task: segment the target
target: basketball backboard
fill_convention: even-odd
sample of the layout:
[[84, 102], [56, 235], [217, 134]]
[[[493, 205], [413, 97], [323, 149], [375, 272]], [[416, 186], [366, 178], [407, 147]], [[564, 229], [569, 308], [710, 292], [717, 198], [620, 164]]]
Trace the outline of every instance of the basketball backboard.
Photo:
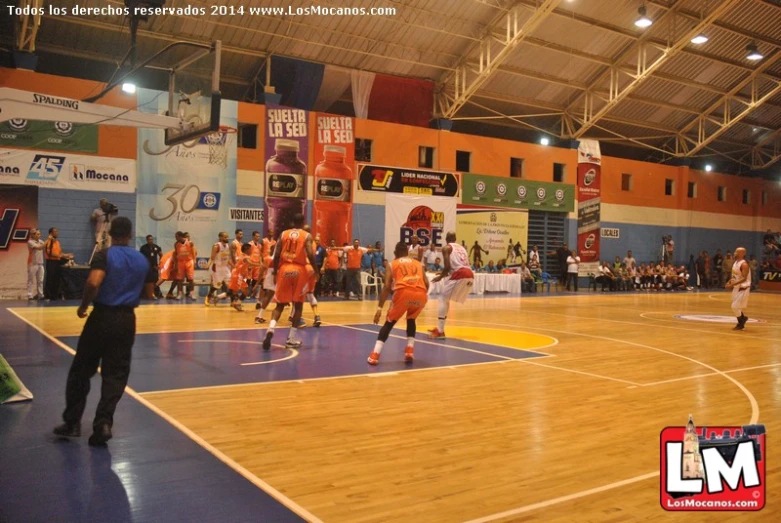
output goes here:
[[220, 119], [220, 69], [221, 41], [215, 41], [209, 49], [202, 49], [183, 58], [169, 69], [169, 94], [168, 115], [180, 119], [179, 127], [166, 129], [164, 143], [168, 146], [194, 140], [208, 133], [213, 133], [219, 129]]

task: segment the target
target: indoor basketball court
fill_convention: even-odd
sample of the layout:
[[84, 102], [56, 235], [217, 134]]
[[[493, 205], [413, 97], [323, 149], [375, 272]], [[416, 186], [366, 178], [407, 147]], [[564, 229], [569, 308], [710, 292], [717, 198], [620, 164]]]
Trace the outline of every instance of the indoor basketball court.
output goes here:
[[[781, 6], [769, 0], [659, 1], [453, 1], [445, 14], [438, 2], [345, 2], [366, 12], [328, 16], [264, 13], [228, 3], [193, 17], [175, 11], [132, 14], [134, 8], [187, 7], [178, 3], [126, 1], [128, 13], [30, 14], [43, 3], [21, 1], [8, 51], [0, 64], [0, 276], [0, 521], [520, 522], [525, 521], [777, 521], [781, 515], [775, 432], [781, 432], [781, 149]], [[97, 252], [110, 248], [110, 219], [89, 220], [97, 201], [100, 209], [132, 220], [134, 250], [157, 245], [136, 317], [130, 376], [106, 447], [86, 442], [101, 391], [101, 375], [93, 378], [80, 437], [58, 438], [51, 431], [61, 420], [68, 374], [86, 323], [77, 314]], [[269, 290], [266, 269], [280, 271], [278, 253], [298, 213], [304, 214], [321, 280], [303, 292], [303, 325], [294, 330], [290, 306], [270, 325], [275, 302], [260, 307], [252, 288]], [[404, 320], [394, 324], [376, 365], [369, 364], [389, 308], [373, 323], [386, 269], [398, 285], [394, 246], [421, 262], [428, 295], [412, 342]], [[445, 287], [433, 278], [449, 271], [462, 251], [470, 278], [468, 299], [441, 311]], [[237, 289], [212, 276], [223, 251]], [[708, 493], [670, 488], [678, 465], [677, 486], [701, 481]], [[253, 277], [241, 252], [248, 243], [260, 269]], [[163, 267], [169, 253], [191, 273]], [[729, 489], [721, 493], [710, 482], [717, 473]], [[36, 247], [45, 279], [36, 283]], [[270, 351], [262, 342], [276, 324]], [[751, 485], [754, 464], [761, 480]]]

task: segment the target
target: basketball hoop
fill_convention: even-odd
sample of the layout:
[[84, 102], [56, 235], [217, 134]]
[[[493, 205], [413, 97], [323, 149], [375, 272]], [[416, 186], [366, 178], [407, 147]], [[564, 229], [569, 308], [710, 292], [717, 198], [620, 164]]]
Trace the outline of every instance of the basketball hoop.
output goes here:
[[221, 125], [219, 130], [205, 135], [205, 139], [209, 147], [209, 164], [221, 165], [223, 169], [227, 168], [228, 147], [227, 149], [228, 136], [239, 131], [235, 128]]

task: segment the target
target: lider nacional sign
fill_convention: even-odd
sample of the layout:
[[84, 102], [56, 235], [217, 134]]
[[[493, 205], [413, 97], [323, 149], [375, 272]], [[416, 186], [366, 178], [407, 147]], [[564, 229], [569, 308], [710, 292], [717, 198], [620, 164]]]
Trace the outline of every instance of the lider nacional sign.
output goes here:
[[500, 207], [515, 209], [529, 209], [560, 212], [574, 212], [574, 186], [559, 183], [528, 181], [530, 180], [471, 174], [463, 174], [462, 203], [466, 205], [474, 205]]
[[359, 164], [358, 182], [361, 190], [429, 196], [458, 196], [458, 177], [455, 173], [408, 169], [392, 167]]

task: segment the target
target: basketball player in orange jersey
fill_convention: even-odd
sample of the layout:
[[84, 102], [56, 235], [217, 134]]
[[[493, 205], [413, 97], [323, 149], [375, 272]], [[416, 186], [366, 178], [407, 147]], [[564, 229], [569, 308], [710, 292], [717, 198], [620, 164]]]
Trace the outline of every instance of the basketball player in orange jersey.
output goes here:
[[[316, 276], [314, 267], [307, 261], [306, 267], [309, 278], [305, 292], [305, 300], [309, 303], [314, 315], [314, 319], [313, 326], [317, 328], [321, 327], [321, 319], [318, 313], [318, 302], [314, 294], [314, 291], [318, 281], [318, 277]], [[299, 329], [305, 327], [305, 323], [302, 317], [297, 326]], [[306, 232], [311, 234], [311, 228], [307, 223], [303, 228]], [[317, 246], [316, 242], [313, 242], [313, 252], [316, 250]], [[293, 322], [292, 314], [288, 321]]]
[[[292, 302], [294, 308], [293, 325], [298, 325], [301, 318], [305, 290], [311, 275], [307, 273], [307, 261], [313, 268], [316, 264], [314, 256], [312, 236], [303, 229], [304, 223], [304, 216], [298, 212], [293, 219], [293, 228], [283, 232], [279, 239], [279, 243], [274, 253], [274, 262], [276, 290], [275, 297], [277, 304], [272, 316], [263, 344], [263, 350], [270, 350], [275, 327], [286, 305]], [[299, 348], [303, 343], [297, 339], [298, 327], [292, 327], [286, 342], [286, 348]], [[315, 273], [314, 278], [320, 277]]]
[[243, 245], [237, 257], [236, 265], [231, 272], [231, 278], [228, 287], [231, 298], [231, 305], [239, 312], [243, 311], [242, 302], [252, 289], [248, 285], [248, 280], [251, 270], [256, 266], [260, 266], [260, 264], [252, 261], [250, 255], [252, 246], [248, 243]]
[[[176, 271], [177, 299], [182, 299], [183, 281], [193, 282], [194, 278], [194, 270], [195, 250], [193, 245], [186, 237], [184, 233], [177, 233], [177, 241], [174, 248], [176, 261]], [[189, 294], [189, 287], [188, 290], [188, 298], [193, 298]]]
[[444, 279], [442, 291], [439, 297], [438, 318], [438, 324], [436, 328], [430, 331], [430, 337], [444, 339], [445, 335], [445, 323], [450, 305], [450, 300], [463, 304], [471, 291], [474, 283], [474, 274], [471, 269], [466, 249], [456, 241], [456, 233], [448, 232], [446, 236], [447, 245], [443, 246], [442, 253], [444, 267], [441, 273], [431, 281], [435, 283]]
[[[259, 231], [252, 231], [252, 238], [249, 243], [251, 245], [250, 258], [257, 265], [251, 268], [249, 286], [251, 290], [254, 289], [260, 292], [260, 274], [263, 256], [262, 255], [262, 244]], [[260, 301], [260, 296], [258, 293], [257, 298], [259, 304]], [[249, 297], [255, 296], [254, 294]]]
[[235, 229], [235, 237], [233, 241], [231, 241], [230, 246], [231, 260], [235, 267], [235, 264], [239, 254], [241, 253], [241, 249], [243, 244], [243, 229]]
[[[166, 281], [175, 280], [175, 276], [176, 264], [174, 258], [175, 251], [170, 251], [162, 256], [159, 263], [159, 278], [157, 284], [158, 287]], [[175, 284], [173, 281], [166, 298], [173, 298], [172, 294]]]
[[724, 287], [728, 289], [733, 288], [732, 299], [732, 308], [733, 312], [737, 318], [737, 324], [733, 330], [743, 330], [748, 319], [748, 317], [744, 315], [743, 311], [747, 306], [751, 288], [751, 273], [749, 263], [745, 261], [746, 252], [746, 248], [740, 247], [735, 251], [735, 261], [732, 267], [731, 278]]
[[379, 333], [374, 349], [366, 361], [372, 365], [377, 365], [384, 345], [388, 338], [393, 327], [399, 319], [406, 314], [407, 322], [407, 346], [405, 350], [405, 362], [412, 362], [414, 358], [414, 343], [416, 332], [416, 319], [427, 303], [429, 283], [422, 265], [419, 261], [410, 257], [407, 245], [403, 242], [397, 242], [394, 251], [395, 258], [385, 276], [385, 283], [379, 299], [379, 305], [374, 317], [374, 324], [378, 324], [388, 295], [393, 291], [392, 305], [387, 315], [385, 323]]
[[272, 253], [277, 242], [274, 238], [274, 231], [268, 229], [266, 238], [262, 239], [263, 250], [262, 255], [264, 257]]

